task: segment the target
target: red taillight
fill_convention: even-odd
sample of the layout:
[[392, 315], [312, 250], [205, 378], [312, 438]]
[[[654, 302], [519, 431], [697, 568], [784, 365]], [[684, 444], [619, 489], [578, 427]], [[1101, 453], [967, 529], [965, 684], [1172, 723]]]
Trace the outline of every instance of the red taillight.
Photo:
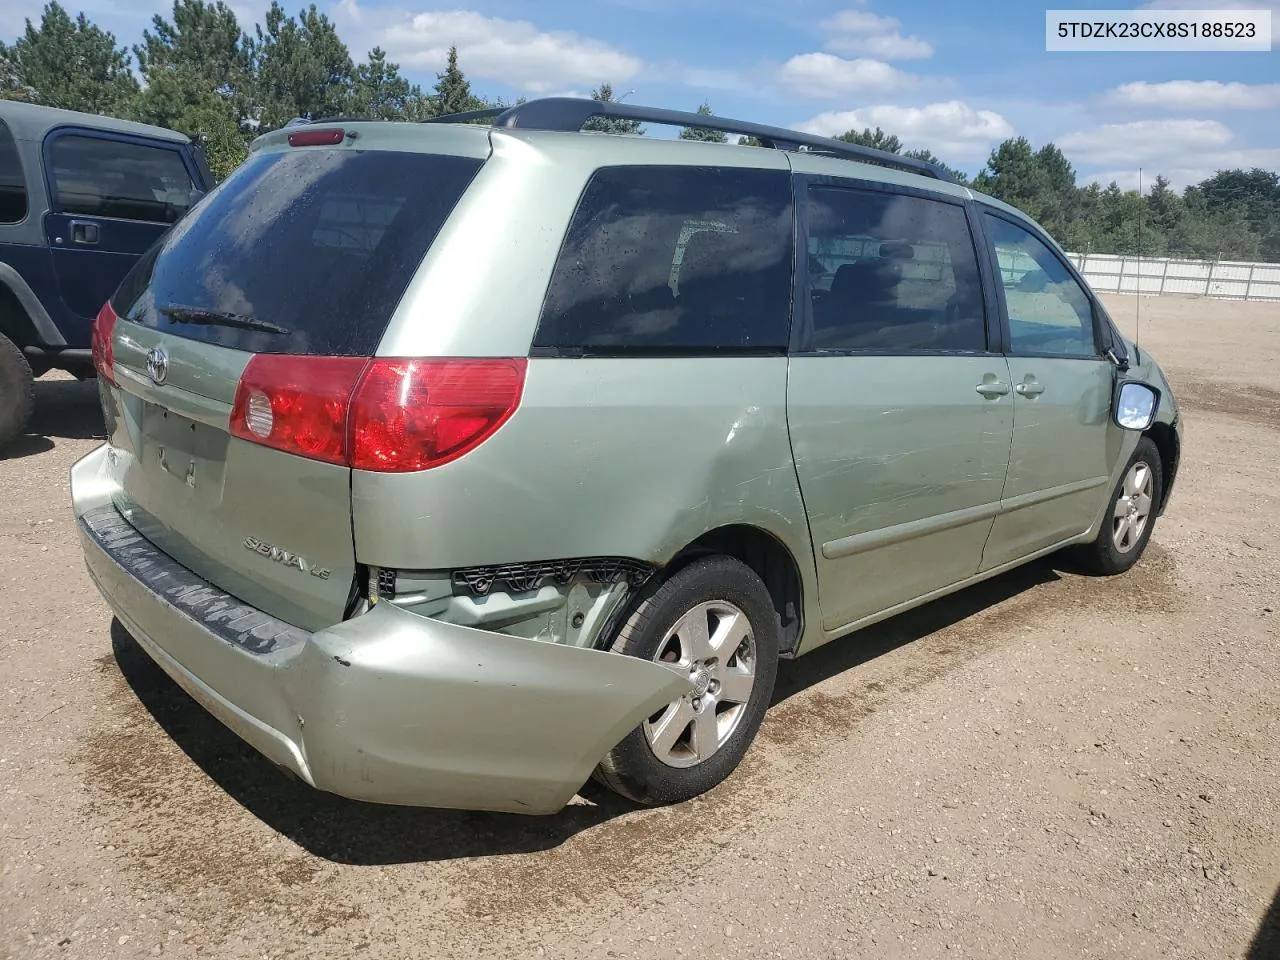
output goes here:
[[407, 472], [428, 469], [459, 458], [491, 436], [517, 409], [523, 389], [526, 361], [522, 359], [402, 359], [376, 358], [371, 362], [353, 397], [350, 414], [351, 465], [357, 469], [386, 472]]
[[304, 357], [262, 354], [252, 358], [240, 379], [230, 420], [230, 432], [235, 436], [300, 456], [332, 463], [346, 464], [346, 421], [351, 394], [369, 360], [355, 357]]
[[113, 369], [114, 357], [112, 339], [115, 325], [118, 317], [111, 305], [108, 301], [103, 306], [93, 322], [91, 330], [91, 355], [93, 364], [99, 377], [114, 385], [115, 381]]
[[288, 133], [288, 142], [291, 147], [330, 145], [336, 145], [341, 143], [346, 135], [343, 128], [332, 129], [306, 130]]
[[247, 365], [237, 391], [230, 422], [231, 433], [243, 439], [313, 459], [379, 472], [408, 472], [428, 469], [461, 457], [493, 434], [517, 410], [524, 385], [525, 359], [464, 359], [336, 358], [257, 355]]

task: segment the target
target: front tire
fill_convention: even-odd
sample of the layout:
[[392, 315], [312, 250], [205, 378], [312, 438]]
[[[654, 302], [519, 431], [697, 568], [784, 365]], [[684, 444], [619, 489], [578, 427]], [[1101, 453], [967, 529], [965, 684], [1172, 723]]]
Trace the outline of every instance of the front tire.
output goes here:
[[34, 377], [27, 359], [15, 344], [6, 337], [0, 334], [0, 449], [4, 448], [25, 430], [34, 409]]
[[690, 677], [694, 690], [655, 712], [612, 749], [592, 774], [599, 782], [634, 801], [648, 805], [679, 803], [717, 786], [733, 772], [753, 740], [770, 703], [777, 671], [780, 623], [767, 588], [753, 570], [734, 558], [716, 555], [683, 567], [635, 607], [611, 647], [614, 652], [657, 662]]
[[1162, 465], [1158, 449], [1150, 438], [1142, 436], [1113, 492], [1096, 539], [1080, 551], [1079, 558], [1086, 572], [1102, 576], [1116, 575], [1127, 571], [1139, 560], [1150, 541], [1163, 491]]

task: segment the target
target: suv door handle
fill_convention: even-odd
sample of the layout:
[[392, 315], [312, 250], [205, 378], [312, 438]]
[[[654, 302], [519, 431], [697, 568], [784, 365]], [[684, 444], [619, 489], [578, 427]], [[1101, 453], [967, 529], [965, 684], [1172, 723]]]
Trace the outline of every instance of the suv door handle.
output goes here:
[[1035, 397], [1045, 392], [1045, 387], [1036, 380], [1032, 379], [1016, 384], [1015, 389], [1018, 394], [1025, 397]]
[[100, 235], [100, 228], [98, 223], [84, 221], [71, 221], [72, 241], [77, 244], [86, 245], [95, 245], [99, 243]]
[[998, 381], [984, 381], [975, 387], [976, 391], [981, 395], [988, 398], [994, 398], [1006, 395], [1010, 392], [1008, 384]]

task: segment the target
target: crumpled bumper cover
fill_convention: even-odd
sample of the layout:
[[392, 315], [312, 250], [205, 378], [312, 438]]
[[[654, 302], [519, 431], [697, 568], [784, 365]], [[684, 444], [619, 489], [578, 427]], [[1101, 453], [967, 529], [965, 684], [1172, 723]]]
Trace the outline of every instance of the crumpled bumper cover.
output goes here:
[[544, 814], [557, 812], [570, 800], [605, 753], [645, 717], [688, 690], [689, 680], [659, 665], [619, 655], [513, 637], [427, 619], [387, 603], [332, 627], [310, 634], [244, 604], [186, 570], [139, 535], [116, 510], [99, 482], [101, 447], [72, 467], [72, 496], [88, 571], [121, 622], [161, 668], [211, 713], [261, 753], [318, 788], [352, 798], [385, 803]]

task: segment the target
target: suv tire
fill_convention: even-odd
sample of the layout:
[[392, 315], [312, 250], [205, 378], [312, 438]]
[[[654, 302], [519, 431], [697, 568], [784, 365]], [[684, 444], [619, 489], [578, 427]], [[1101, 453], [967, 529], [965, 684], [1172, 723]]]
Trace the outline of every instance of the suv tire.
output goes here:
[[667, 664], [673, 669], [687, 670], [695, 685], [693, 692], [661, 709], [629, 733], [600, 763], [593, 775], [598, 782], [641, 804], [656, 805], [682, 802], [715, 787], [733, 772], [752, 742], [771, 701], [777, 671], [780, 628], [778, 616], [765, 585], [753, 570], [730, 556], [712, 556], [684, 566], [636, 605], [612, 644], [613, 652]]
[[1140, 440], [1110, 498], [1096, 539], [1078, 550], [1077, 558], [1084, 572], [1100, 576], [1109, 576], [1123, 573], [1132, 567], [1142, 555], [1151, 537], [1163, 491], [1163, 476], [1159, 451], [1151, 439], [1144, 436]]
[[4, 448], [24, 431], [31, 417], [34, 407], [34, 377], [27, 359], [15, 344], [5, 336], [0, 335], [0, 449]]

